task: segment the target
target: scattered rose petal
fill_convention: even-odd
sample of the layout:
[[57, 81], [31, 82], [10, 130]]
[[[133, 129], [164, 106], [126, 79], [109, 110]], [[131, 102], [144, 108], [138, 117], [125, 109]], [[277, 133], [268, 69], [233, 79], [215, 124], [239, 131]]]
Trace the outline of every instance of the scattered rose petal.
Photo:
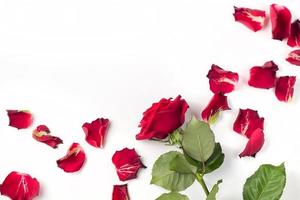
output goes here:
[[38, 141], [46, 144], [53, 148], [57, 148], [59, 144], [61, 144], [64, 142], [58, 137], [57, 137], [50, 135], [50, 131], [48, 127], [44, 125], [40, 125], [34, 130], [32, 135], [34, 139]]
[[135, 149], [131, 149], [125, 148], [124, 149], [120, 151], [116, 151], [112, 158], [112, 161], [117, 171], [118, 176], [121, 181], [124, 181], [136, 178], [137, 176], [137, 174], [140, 168], [145, 168], [145, 167], [142, 162], [141, 163], [140, 156], [136, 153]]
[[249, 139], [247, 144], [244, 150], [240, 154], [239, 156], [241, 157], [250, 156], [255, 157], [256, 153], [260, 151], [264, 143], [264, 134], [262, 129], [258, 128], [259, 129], [254, 130], [250, 138]]
[[272, 28], [272, 35], [273, 39], [282, 40], [288, 37], [290, 33], [291, 19], [291, 14], [289, 10], [289, 9], [284, 6], [279, 5], [275, 4], [272, 4], [270, 7], [270, 16]]
[[109, 119], [99, 118], [89, 123], [84, 123], [82, 127], [83, 130], [86, 136], [86, 141], [91, 145], [98, 148], [103, 148], [104, 142], [108, 127], [109, 127]]
[[294, 65], [300, 66], [300, 49], [296, 50], [293, 50], [293, 51], [289, 53], [288, 57], [286, 59], [288, 62]]
[[123, 184], [125, 185], [114, 185], [113, 189], [112, 200], [130, 200], [127, 187], [127, 184]]
[[261, 30], [266, 23], [266, 15], [265, 11], [261, 10], [247, 8], [239, 7], [234, 7], [235, 12], [234, 12], [233, 16], [234, 14], [235, 21], [242, 23], [244, 25], [255, 32]]
[[38, 181], [36, 178], [32, 178], [30, 175], [23, 173], [16, 172], [14, 171], [9, 174], [5, 179], [1, 186], [1, 194], [8, 197], [12, 200], [31, 200], [38, 196], [39, 194], [40, 186]]
[[249, 85], [253, 87], [265, 89], [273, 88], [275, 86], [276, 78], [276, 71], [278, 70], [278, 66], [272, 61], [267, 61], [262, 67], [258, 66], [255, 66], [250, 69], [250, 78], [248, 82]]
[[287, 44], [292, 47], [296, 47], [295, 46], [299, 47], [300, 45], [300, 19], [299, 21], [298, 19], [294, 21], [291, 25], [290, 34], [288, 38]]
[[32, 122], [33, 122], [33, 118], [31, 113], [29, 112], [31, 111], [21, 110], [7, 110], [7, 112], [9, 119], [9, 126], [16, 127], [14, 128], [21, 129], [25, 129], [31, 126]]
[[278, 78], [276, 84], [275, 92], [277, 99], [284, 102], [288, 102], [292, 99], [294, 91], [294, 86], [296, 81], [296, 77], [294, 76], [283, 76]]
[[218, 115], [220, 111], [229, 110], [230, 110], [229, 106], [228, 105], [227, 98], [228, 97], [221, 93], [218, 94], [214, 94], [214, 95], [207, 106], [203, 111], [201, 115], [203, 120], [210, 123], [211, 119], [215, 119], [217, 115]]
[[59, 168], [63, 169], [64, 171], [69, 173], [79, 171], [82, 167], [86, 159], [86, 156], [84, 151], [82, 147], [77, 143], [73, 143], [69, 149], [68, 150], [67, 155], [60, 159], [56, 161]]
[[159, 102], [155, 103], [143, 113], [143, 117], [139, 125], [141, 129], [140, 133], [136, 135], [136, 140], [152, 139], [161, 140], [166, 138], [170, 134], [184, 123], [185, 119], [185, 113], [189, 107], [185, 100], [179, 95], [173, 101], [172, 98], [168, 99], [163, 98]]
[[237, 73], [229, 71], [227, 71], [223, 69], [218, 66], [213, 64], [207, 75], [208, 79], [209, 77], [210, 90], [215, 93], [229, 93], [233, 91], [235, 87], [235, 85], [238, 81], [239, 77]]

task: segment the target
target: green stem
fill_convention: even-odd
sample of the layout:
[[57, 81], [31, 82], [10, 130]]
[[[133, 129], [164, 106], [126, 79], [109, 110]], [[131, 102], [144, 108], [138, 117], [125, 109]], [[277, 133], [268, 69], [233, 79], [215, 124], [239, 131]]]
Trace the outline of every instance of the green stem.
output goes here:
[[209, 195], [209, 191], [205, 182], [203, 178], [203, 175], [199, 173], [196, 173], [196, 178], [198, 182], [199, 182], [203, 189], [207, 197]]

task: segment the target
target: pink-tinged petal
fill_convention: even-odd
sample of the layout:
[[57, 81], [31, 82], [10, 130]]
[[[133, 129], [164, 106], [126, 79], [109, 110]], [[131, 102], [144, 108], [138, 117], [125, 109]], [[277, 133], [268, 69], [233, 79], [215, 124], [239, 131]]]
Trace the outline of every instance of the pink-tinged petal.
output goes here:
[[250, 29], [255, 32], [261, 30], [264, 26], [266, 23], [266, 15], [265, 11], [261, 10], [247, 8], [239, 7], [234, 7], [234, 14], [235, 21], [241, 23]]
[[5, 179], [1, 186], [1, 194], [8, 197], [12, 200], [31, 200], [38, 196], [39, 196], [39, 194], [40, 186], [38, 181], [36, 178], [32, 178], [30, 175], [23, 173], [16, 172], [14, 171], [9, 174]]
[[241, 109], [240, 108], [239, 113], [234, 123], [233, 128], [234, 131], [243, 135], [247, 137], [248, 138], [250, 138], [253, 133], [256, 129], [260, 129], [263, 130], [264, 128], [264, 118], [261, 118], [258, 113], [257, 111], [250, 109]]
[[113, 189], [112, 200], [130, 200], [127, 187], [127, 184], [123, 184], [125, 185], [114, 185]]
[[250, 156], [255, 157], [256, 153], [260, 151], [264, 143], [264, 134], [263, 130], [258, 128], [259, 129], [254, 130], [254, 131], [249, 139], [249, 140], [244, 150], [240, 154], [239, 156], [241, 157]]
[[112, 158], [112, 161], [115, 166], [118, 176], [121, 181], [124, 181], [136, 178], [137, 176], [138, 171], [142, 168], [146, 168], [145, 167], [142, 162], [141, 163], [140, 156], [136, 153], [135, 149], [131, 149], [125, 148], [123, 150], [117, 151], [115, 153]]
[[16, 127], [14, 128], [21, 129], [25, 129], [31, 126], [33, 121], [33, 119], [32, 115], [29, 111], [23, 110], [7, 110], [7, 112], [9, 119], [9, 126]]
[[86, 158], [86, 157], [85, 153], [82, 147], [77, 143], [73, 143], [69, 149], [68, 150], [67, 155], [62, 158], [58, 160], [57, 159], [57, 163], [58, 167], [65, 171], [65, 172], [70, 173], [75, 172], [80, 170], [85, 162]]
[[287, 61], [292, 64], [295, 65], [300, 66], [300, 49], [296, 50], [293, 50], [293, 51], [289, 53], [288, 57], [286, 58], [286, 62]]
[[104, 143], [107, 130], [109, 126], [109, 119], [99, 118], [89, 123], [84, 123], [82, 127], [83, 130], [86, 136], [86, 141], [91, 145], [98, 148], [103, 148]]
[[207, 122], [209, 122], [219, 114], [219, 112], [227, 110], [230, 110], [230, 108], [228, 105], [227, 98], [228, 97], [221, 93], [217, 94], [214, 94], [214, 95], [207, 106], [206, 107], [202, 112], [201, 115], [203, 120]]
[[50, 135], [50, 131], [48, 127], [44, 125], [40, 125], [33, 131], [32, 135], [34, 139], [40, 142], [44, 143], [53, 148], [57, 148], [59, 144], [61, 144], [64, 142], [58, 137]]
[[210, 90], [215, 93], [229, 93], [233, 91], [237, 82], [238, 82], [239, 78], [238, 74], [234, 72], [228, 71], [225, 70], [214, 64], [213, 64], [207, 75], [208, 79], [209, 77]]
[[267, 89], [272, 88], [275, 86], [276, 78], [276, 71], [278, 70], [278, 66], [272, 61], [268, 61], [262, 66], [255, 66], [250, 69], [250, 78], [248, 82], [249, 85], [253, 87], [258, 88]]
[[270, 7], [270, 16], [272, 28], [272, 35], [273, 39], [282, 40], [288, 37], [289, 37], [291, 24], [291, 14], [289, 10], [289, 9], [284, 6], [279, 5], [275, 4], [272, 4]]
[[297, 47], [295, 46], [299, 47], [300, 45], [300, 19], [299, 21], [298, 19], [294, 21], [291, 25], [290, 34], [288, 38], [287, 44], [292, 47]]
[[291, 101], [293, 96], [294, 90], [294, 86], [296, 81], [296, 77], [294, 76], [282, 76], [284, 77], [279, 77], [277, 80], [275, 91], [276, 96], [279, 101], [287, 102]]
[[140, 122], [139, 127], [141, 127], [141, 131], [136, 136], [136, 140], [154, 139], [159, 140], [165, 139], [170, 134], [184, 123], [185, 119], [185, 113], [189, 107], [185, 100], [179, 95], [173, 101], [172, 98], [168, 99], [163, 98], [159, 102], [155, 103], [143, 113], [143, 117]]

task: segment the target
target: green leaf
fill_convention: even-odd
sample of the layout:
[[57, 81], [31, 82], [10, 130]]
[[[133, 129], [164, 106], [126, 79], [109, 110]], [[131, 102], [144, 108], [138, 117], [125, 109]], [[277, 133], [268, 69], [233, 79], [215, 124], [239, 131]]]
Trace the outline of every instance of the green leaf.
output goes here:
[[257, 171], [251, 176], [246, 180], [243, 191], [243, 196], [244, 200], [279, 200], [283, 192], [285, 186], [286, 180], [285, 166], [282, 164], [278, 166], [271, 165], [269, 164], [264, 164], [266, 165], [261, 165]]
[[185, 195], [183, 195], [179, 193], [175, 192], [170, 192], [172, 193], [167, 193], [163, 194], [155, 200], [189, 200], [189, 198]]
[[216, 200], [216, 196], [219, 190], [219, 184], [222, 183], [222, 180], [219, 180], [213, 187], [209, 194], [210, 195], [208, 195], [206, 200]]
[[154, 184], [162, 187], [168, 190], [173, 191], [180, 191], [184, 190], [190, 186], [191, 185], [192, 185], [195, 180], [195, 175], [187, 173], [181, 173], [174, 171], [170, 170], [170, 166], [171, 162], [176, 156], [181, 155], [182, 155], [180, 152], [172, 151], [162, 155], [158, 158], [154, 164], [152, 171], [152, 177], [151, 184]]
[[184, 151], [190, 156], [195, 159], [201, 162], [204, 162], [209, 159], [209, 158], [212, 154], [214, 150], [215, 143], [215, 139], [214, 135], [212, 131], [207, 123], [196, 119], [197, 118], [193, 118], [187, 126], [183, 134], [183, 140], [182, 142]]
[[204, 170], [200, 164], [200, 171], [203, 171], [205, 175], [206, 174], [210, 173], [219, 168], [222, 164], [224, 160], [225, 155], [224, 154], [222, 151], [222, 149], [220, 143], [216, 143], [215, 146], [213, 154], [210, 157], [205, 163], [205, 168]]
[[175, 171], [181, 173], [190, 173], [195, 174], [197, 170], [197, 168], [189, 163], [186, 159], [183, 154], [177, 154], [174, 159], [170, 162], [170, 170]]
[[175, 145], [180, 148], [182, 147], [182, 134], [183, 130], [180, 128], [178, 128], [169, 135], [168, 144], [171, 145]]

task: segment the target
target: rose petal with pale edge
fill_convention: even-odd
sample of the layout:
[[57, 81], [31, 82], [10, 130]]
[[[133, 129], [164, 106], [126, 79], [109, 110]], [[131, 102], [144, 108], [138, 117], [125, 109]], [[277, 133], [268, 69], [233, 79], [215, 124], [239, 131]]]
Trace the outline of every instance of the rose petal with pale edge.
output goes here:
[[112, 158], [112, 161], [115, 166], [118, 176], [121, 181], [124, 181], [136, 178], [137, 176], [137, 174], [140, 169], [141, 168], [145, 168], [145, 167], [142, 162], [141, 163], [140, 156], [136, 153], [135, 149], [131, 149], [125, 148], [123, 150], [117, 151], [114, 154]]
[[287, 102], [291, 101], [293, 96], [294, 90], [294, 86], [296, 81], [296, 77], [294, 76], [282, 76], [277, 79], [275, 90], [275, 94], [278, 100], [280, 101]]
[[270, 7], [270, 16], [272, 28], [272, 37], [273, 39], [282, 40], [288, 37], [289, 37], [290, 33], [291, 21], [291, 14], [288, 8], [287, 7], [275, 4], [272, 4]]
[[275, 86], [276, 78], [276, 71], [278, 70], [278, 66], [272, 61], [268, 61], [262, 66], [255, 66], [250, 69], [250, 78], [248, 82], [249, 85], [253, 87], [258, 88], [267, 89], [272, 88]]
[[127, 184], [123, 184], [125, 185], [114, 185], [113, 189], [112, 200], [130, 200], [127, 187]]
[[241, 23], [250, 29], [255, 32], [261, 30], [266, 23], [266, 15], [265, 11], [261, 10], [247, 8], [239, 7], [235, 7], [234, 5], [234, 14], [235, 21]]
[[250, 109], [241, 109], [240, 108], [239, 113], [234, 123], [233, 128], [234, 131], [241, 134], [247, 136], [245, 137], [250, 138], [254, 131], [255, 130], [258, 128], [263, 130], [264, 128], [264, 118], [262, 118], [259, 116], [257, 111]]
[[297, 47], [295, 46], [299, 47], [300, 45], [300, 19], [299, 21], [298, 19], [294, 21], [291, 25], [290, 34], [288, 38], [287, 44], [292, 47]]
[[259, 129], [254, 130], [250, 137], [246, 146], [244, 150], [240, 154], [239, 156], [242, 157], [250, 156], [255, 157], [256, 153], [260, 151], [264, 143], [264, 133], [262, 129], [258, 128]]
[[82, 147], [77, 143], [73, 143], [69, 149], [68, 150], [67, 155], [57, 161], [57, 166], [66, 172], [69, 173], [75, 172], [80, 170], [85, 162], [86, 158], [85, 152], [84, 151]]
[[207, 106], [203, 111], [201, 114], [203, 120], [207, 122], [221, 111], [227, 110], [231, 110], [230, 109], [228, 105], [227, 98], [228, 97], [221, 93], [217, 94], [214, 94], [214, 95]]
[[50, 131], [48, 127], [44, 125], [40, 125], [33, 131], [32, 135], [34, 139], [40, 142], [44, 143], [53, 148], [57, 148], [59, 144], [61, 144], [64, 142], [58, 137], [50, 135]]
[[300, 49], [296, 50], [293, 50], [293, 51], [289, 53], [288, 57], [286, 58], [286, 62], [287, 61], [292, 64], [295, 65], [300, 66]]
[[234, 72], [228, 71], [225, 70], [214, 64], [213, 64], [207, 75], [208, 79], [209, 79], [210, 89], [212, 92], [217, 93], [229, 93], [233, 91], [237, 82], [238, 82], [239, 78], [238, 74]]
[[83, 130], [86, 136], [85, 138], [88, 143], [93, 146], [99, 148], [103, 148], [104, 142], [108, 127], [109, 127], [109, 119], [99, 118], [89, 123], [84, 123], [82, 127]]
[[31, 200], [38, 196], [40, 196], [39, 195], [40, 186], [38, 181], [36, 178], [32, 178], [29, 174], [21, 173], [14, 171], [7, 176], [1, 186], [1, 194], [8, 197], [12, 200]]
[[14, 127], [18, 129], [25, 129], [31, 126], [33, 122], [33, 117], [30, 111], [24, 110], [7, 110], [7, 114], [9, 118], [9, 126]]

